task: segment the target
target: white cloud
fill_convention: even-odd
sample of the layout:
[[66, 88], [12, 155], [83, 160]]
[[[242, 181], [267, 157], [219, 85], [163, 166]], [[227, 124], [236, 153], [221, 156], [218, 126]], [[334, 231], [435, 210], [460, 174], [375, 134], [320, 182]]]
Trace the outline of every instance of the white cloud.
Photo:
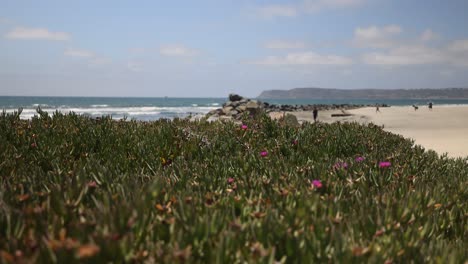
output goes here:
[[143, 70], [143, 66], [142, 64], [138, 62], [131, 61], [127, 63], [127, 67], [130, 71], [137, 72], [142, 72]]
[[468, 52], [468, 39], [465, 39], [461, 40], [457, 40], [453, 42], [449, 45], [448, 49], [453, 52]]
[[399, 25], [390, 25], [385, 27], [372, 26], [365, 28], [357, 28], [354, 33], [353, 43], [364, 48], [369, 48], [380, 49], [379, 51], [367, 52], [362, 55], [362, 63], [373, 65], [392, 65], [396, 66], [415, 65], [430, 65], [439, 64], [443, 65], [468, 66], [468, 39], [457, 40], [442, 46], [428, 45], [430, 41], [440, 37], [430, 29], [427, 29], [418, 36], [412, 38], [404, 39], [400, 38], [400, 33], [404, 31]]
[[265, 48], [270, 49], [302, 49], [306, 47], [306, 45], [304, 42], [300, 41], [287, 41], [277, 40], [275, 41], [271, 41], [265, 44]]
[[92, 52], [87, 50], [71, 48], [67, 48], [69, 49], [65, 50], [64, 55], [74, 57], [90, 58], [95, 56], [96, 55]]
[[266, 5], [268, 6], [260, 7], [258, 11], [261, 17], [271, 19], [269, 18], [280, 17], [294, 17], [296, 16], [298, 12], [297, 7], [290, 5]]
[[69, 33], [63, 32], [52, 32], [45, 28], [32, 28], [20, 27], [16, 27], [4, 36], [8, 39], [12, 39], [33, 40], [40, 40], [63, 41], [68, 41], [71, 37]]
[[286, 17], [295, 17], [301, 14], [308, 13], [314, 13], [326, 9], [330, 9], [349, 8], [356, 7], [363, 4], [369, 0], [304, 0], [297, 4], [285, 5], [273, 4], [275, 5], [266, 5], [258, 9], [258, 13], [261, 17], [265, 18]]
[[409, 65], [430, 64], [434, 64], [441, 63], [446, 61], [446, 56], [439, 50], [423, 46], [400, 46], [402, 47], [394, 48], [387, 52], [375, 52], [367, 53], [363, 55], [363, 60], [366, 64], [381, 65]]
[[395, 45], [395, 40], [392, 38], [400, 34], [404, 30], [400, 26], [396, 25], [389, 25], [384, 27], [371, 26], [366, 28], [359, 27], [355, 29], [353, 42], [357, 45], [361, 47], [380, 48], [388, 48]]
[[98, 55], [91, 51], [83, 49], [71, 48], [69, 48], [64, 51], [64, 55], [66, 56], [78, 58], [83, 59], [86, 61], [89, 67], [98, 67], [103, 65], [107, 65], [111, 63], [111, 60], [107, 58]]
[[91, 66], [95, 66], [106, 65], [111, 63], [111, 60], [107, 58], [101, 57], [96, 57], [92, 58], [89, 62], [89, 63]]
[[378, 65], [398, 65], [402, 66], [407, 65], [424, 65], [439, 64], [461, 66], [468, 66], [468, 40], [457, 40], [443, 47], [434, 48], [423, 45], [402, 45], [392, 48], [385, 52], [375, 52], [365, 53], [362, 57], [363, 62], [367, 64]]
[[431, 29], [427, 29], [421, 34], [420, 38], [422, 41], [427, 42], [435, 39], [438, 38], [438, 35], [434, 33]]
[[347, 65], [352, 64], [352, 60], [350, 58], [334, 55], [322, 55], [312, 52], [305, 52], [301, 53], [291, 53], [284, 56], [269, 56], [263, 59], [255, 61], [251, 61], [250, 64], [265, 65], [271, 66], [292, 65]]
[[168, 56], [188, 57], [190, 57], [198, 55], [200, 53], [196, 50], [187, 48], [187, 47], [180, 45], [167, 45], [169, 46], [164, 46], [160, 47], [159, 51], [161, 55]]
[[330, 9], [345, 8], [349, 8], [358, 6], [363, 4], [367, 1], [363, 0], [305, 0], [303, 5], [308, 12], [315, 12], [319, 11], [323, 9]]

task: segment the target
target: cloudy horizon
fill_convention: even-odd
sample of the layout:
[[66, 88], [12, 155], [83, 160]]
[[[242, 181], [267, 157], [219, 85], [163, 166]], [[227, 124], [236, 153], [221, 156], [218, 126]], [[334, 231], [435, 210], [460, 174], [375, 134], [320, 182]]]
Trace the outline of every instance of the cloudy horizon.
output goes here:
[[367, 0], [230, 1], [201, 0], [191, 4], [181, 1], [141, 1], [134, 3], [103, 1], [96, 3], [89, 0], [71, 3], [49, 0], [38, 2], [0, 0], [0, 95], [64, 96], [201, 97], [224, 97], [229, 93], [238, 93], [247, 96], [257, 96], [264, 90], [310, 87], [353, 89], [361, 88], [398, 89], [468, 87], [468, 33], [464, 28], [468, 23], [465, 13], [468, 8], [468, 1], [454, 0], [449, 3], [439, 1]]

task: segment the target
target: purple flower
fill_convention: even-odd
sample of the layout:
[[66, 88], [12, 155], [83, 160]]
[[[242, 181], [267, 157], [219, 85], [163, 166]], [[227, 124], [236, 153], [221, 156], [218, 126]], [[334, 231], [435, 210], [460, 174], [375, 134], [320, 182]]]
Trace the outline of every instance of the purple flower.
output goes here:
[[262, 157], [266, 157], [268, 154], [268, 152], [266, 151], [261, 151], [260, 154]]
[[345, 162], [338, 162], [333, 166], [335, 169], [339, 169], [341, 168], [346, 169], [348, 168], [348, 164]]
[[228, 178], [227, 182], [230, 184], [231, 184], [235, 181], [234, 178], [230, 178], [232, 177]]
[[362, 162], [366, 159], [364, 157], [360, 156], [359, 156], [355, 158], [355, 161], [358, 162]]
[[313, 187], [318, 189], [323, 187], [323, 186], [320, 180], [314, 180], [313, 179], [312, 184]]
[[298, 140], [294, 139], [296, 140], [292, 140], [292, 144], [295, 145], [299, 144], [298, 143]]
[[391, 166], [391, 162], [386, 161], [383, 161], [379, 162], [379, 167], [382, 168], [390, 167]]
[[248, 128], [248, 126], [244, 124], [242, 124], [241, 127], [242, 130], [247, 130]]

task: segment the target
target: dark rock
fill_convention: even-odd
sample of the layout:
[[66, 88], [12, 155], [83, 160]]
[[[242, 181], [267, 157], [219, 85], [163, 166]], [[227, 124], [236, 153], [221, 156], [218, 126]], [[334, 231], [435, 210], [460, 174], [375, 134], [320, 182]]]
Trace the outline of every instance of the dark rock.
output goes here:
[[240, 100], [245, 99], [241, 96], [236, 94], [230, 94], [229, 96], [229, 100], [233, 102], [238, 101], [242, 101]]

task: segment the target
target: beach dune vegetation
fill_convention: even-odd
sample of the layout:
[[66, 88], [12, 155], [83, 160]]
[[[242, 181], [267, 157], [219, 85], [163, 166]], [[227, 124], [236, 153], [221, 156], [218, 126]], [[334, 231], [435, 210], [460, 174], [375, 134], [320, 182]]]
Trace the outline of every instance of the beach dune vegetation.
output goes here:
[[451, 159], [423, 149], [410, 140], [384, 131], [377, 125], [306, 123], [298, 127], [272, 120], [264, 115], [255, 118], [245, 117], [242, 124], [200, 121], [194, 122], [182, 119], [143, 122], [130, 120], [118, 121], [106, 116], [96, 119], [71, 113], [63, 114], [58, 112], [52, 115], [40, 111], [32, 120], [21, 120], [18, 113], [0, 114], [0, 257], [2, 262], [82, 263], [135, 262], [191, 262], [195, 263], [274, 262], [302, 263], [323, 262], [348, 263], [352, 262], [395, 263], [427, 262], [444, 263], [461, 263], [467, 259], [468, 159]]

